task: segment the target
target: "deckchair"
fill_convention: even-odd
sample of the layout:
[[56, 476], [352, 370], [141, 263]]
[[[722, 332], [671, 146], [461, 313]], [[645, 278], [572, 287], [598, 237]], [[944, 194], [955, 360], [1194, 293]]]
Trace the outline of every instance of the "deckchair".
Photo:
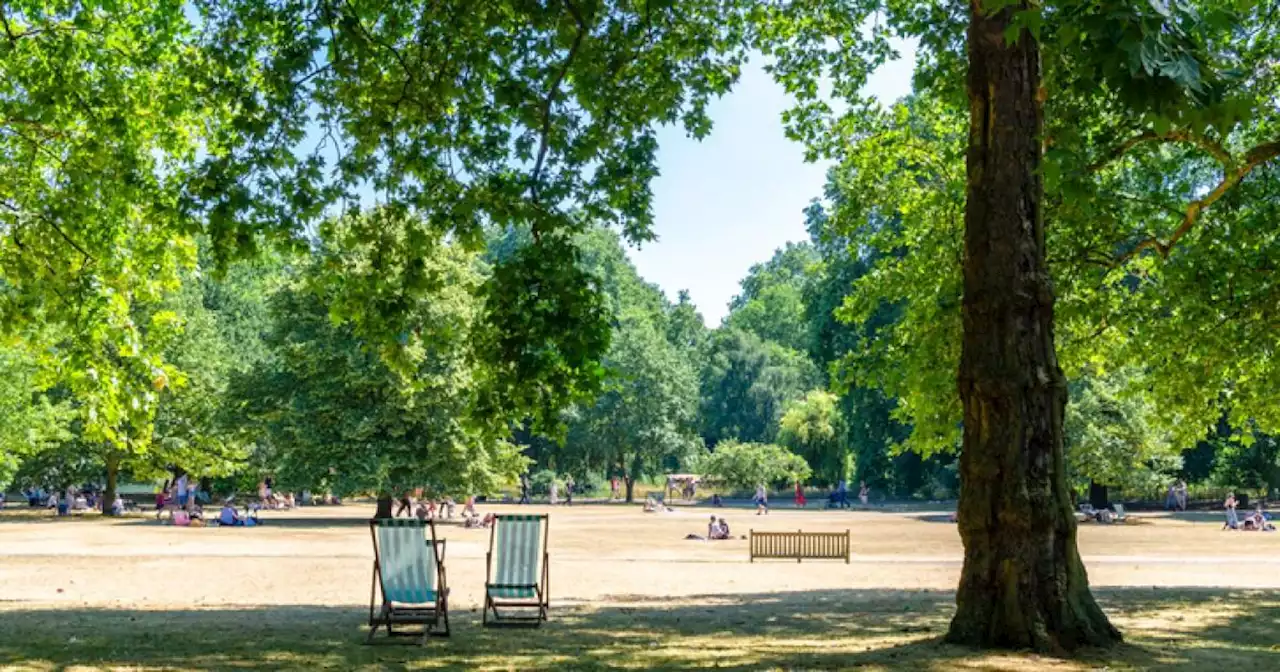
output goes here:
[[[370, 631], [366, 642], [372, 642], [379, 628], [385, 626], [389, 636], [419, 636], [423, 644], [429, 635], [449, 636], [448, 605], [448, 590], [444, 565], [445, 541], [436, 539], [434, 524], [430, 521], [391, 518], [370, 520], [375, 555], [369, 617]], [[393, 625], [422, 625], [421, 631], [394, 631]], [[383, 598], [378, 609], [376, 599], [379, 589]], [[429, 538], [423, 531], [429, 531]]]
[[1114, 518], [1115, 522], [1122, 523], [1126, 521], [1127, 515], [1123, 504], [1118, 503], [1114, 503], [1112, 507], [1114, 514]]
[[546, 550], [547, 537], [549, 532], [549, 516], [508, 514], [495, 516], [487, 559], [487, 572], [483, 624], [516, 624], [539, 625], [548, 618], [549, 600], [549, 557]]

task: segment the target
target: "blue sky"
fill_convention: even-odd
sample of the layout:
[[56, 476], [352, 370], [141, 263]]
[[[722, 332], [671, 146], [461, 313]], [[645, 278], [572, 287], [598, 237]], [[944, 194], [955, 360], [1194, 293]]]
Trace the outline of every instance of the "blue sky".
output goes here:
[[[745, 68], [735, 91], [712, 104], [709, 111], [715, 125], [712, 135], [701, 142], [688, 138], [679, 128], [664, 128], [660, 134], [659, 167], [662, 175], [653, 183], [657, 241], [628, 251], [643, 278], [660, 286], [672, 300], [680, 289], [688, 289], [708, 326], [718, 326], [750, 265], [766, 260], [786, 242], [804, 240], [803, 209], [822, 192], [827, 165], [805, 163], [802, 146], [785, 138], [779, 115], [791, 104], [785, 92], [762, 70], [758, 58]], [[898, 44], [902, 58], [879, 69], [869, 81], [866, 91], [887, 104], [909, 93], [915, 51], [910, 45]]]

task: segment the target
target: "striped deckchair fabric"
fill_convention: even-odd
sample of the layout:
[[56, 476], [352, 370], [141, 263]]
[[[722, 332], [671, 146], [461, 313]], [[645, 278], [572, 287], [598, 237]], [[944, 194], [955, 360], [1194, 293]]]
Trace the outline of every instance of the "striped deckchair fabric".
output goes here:
[[423, 526], [413, 524], [421, 521], [405, 519], [392, 519], [380, 522], [376, 527], [381, 560], [380, 564], [381, 580], [384, 597], [388, 602], [414, 605], [434, 602], [436, 597], [436, 570], [435, 551], [431, 544], [425, 543]]
[[[380, 627], [386, 627], [388, 635], [420, 636], [424, 640], [430, 634], [448, 635], [447, 589], [443, 561], [445, 541], [437, 541], [433, 523], [416, 519], [376, 519], [369, 522], [374, 544], [374, 585], [371, 590], [369, 642]], [[414, 624], [423, 626], [420, 632], [396, 632], [393, 625]], [[382, 597], [382, 607], [376, 610], [376, 594], [380, 590]]]
[[[549, 519], [548, 515], [498, 515], [492, 528], [488, 565], [484, 622], [489, 624], [491, 611], [494, 623], [522, 622], [536, 624], [546, 620], [548, 607], [549, 562], [546, 547]], [[505, 608], [502, 614], [499, 607]]]

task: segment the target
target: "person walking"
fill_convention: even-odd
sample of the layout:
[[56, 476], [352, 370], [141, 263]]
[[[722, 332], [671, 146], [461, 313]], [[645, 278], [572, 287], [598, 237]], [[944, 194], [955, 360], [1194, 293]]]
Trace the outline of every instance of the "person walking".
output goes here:
[[1165, 505], [1166, 510], [1175, 510], [1177, 507], [1177, 498], [1176, 491], [1177, 485], [1175, 481], [1168, 486], [1167, 491]]
[[837, 507], [842, 509], [849, 507], [847, 482], [845, 479], [841, 479], [838, 483], [836, 490], [833, 497], [833, 502]]
[[526, 505], [531, 504], [530, 493], [530, 483], [527, 474], [521, 474], [520, 479], [520, 485], [521, 497], [518, 504]]
[[573, 477], [570, 475], [566, 477], [565, 485], [566, 495], [566, 506], [571, 506], [572, 504], [575, 483]]
[[768, 509], [767, 492], [765, 485], [762, 483], [757, 486], [754, 500], [757, 506], [757, 515], [763, 514], [767, 515], [769, 511]]
[[619, 495], [619, 481], [616, 475], [611, 478], [610, 484], [611, 490], [610, 501], [616, 501], [620, 498]]
[[795, 485], [795, 505], [799, 508], [805, 508], [807, 504], [807, 500], [804, 494], [803, 488], [801, 483], [798, 480]]
[[1187, 496], [1188, 498], [1187, 484], [1180, 478], [1176, 485], [1175, 494], [1176, 504], [1179, 511], [1186, 511], [1187, 507]]
[[549, 504], [554, 505], [558, 504], [558, 485], [554, 478], [550, 481], [549, 490]]
[[859, 496], [861, 502], [864, 506], [868, 504], [869, 498], [869, 489], [865, 481], [861, 481], [861, 486]]

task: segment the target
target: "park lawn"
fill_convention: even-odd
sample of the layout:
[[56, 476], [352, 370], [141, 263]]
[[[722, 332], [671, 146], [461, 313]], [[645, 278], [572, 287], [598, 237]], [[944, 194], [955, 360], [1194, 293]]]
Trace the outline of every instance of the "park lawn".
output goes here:
[[430, 640], [425, 647], [393, 641], [364, 646], [360, 608], [309, 606], [154, 611], [137, 609], [42, 609], [0, 612], [0, 665], [15, 670], [126, 669], [162, 670], [175, 669], [471, 669], [494, 670], [578, 669], [776, 669], [1055, 670], [1136, 669], [1238, 671], [1280, 669], [1280, 592], [1141, 588], [1099, 591], [1104, 604], [1126, 635], [1127, 643], [1111, 651], [1087, 651], [1071, 660], [1021, 653], [982, 653], [939, 643], [952, 610], [950, 594], [942, 591], [834, 591], [768, 594], [700, 601], [637, 602], [626, 606], [588, 606], [557, 609], [551, 622], [539, 629], [483, 629], [474, 610], [455, 614], [452, 638]]
[[958, 535], [945, 516], [887, 512], [778, 511], [765, 517], [740, 509], [720, 509], [739, 530], [853, 530], [853, 563], [746, 562], [746, 541], [691, 543], [682, 537], [705, 524], [705, 507], [661, 516], [641, 514], [636, 506], [533, 507], [552, 514], [552, 621], [538, 630], [485, 629], [478, 624], [488, 532], [443, 525], [453, 603], [453, 638], [432, 640], [423, 648], [398, 642], [364, 646], [371, 558], [366, 505], [267, 514], [269, 524], [252, 530], [184, 529], [159, 524], [145, 516], [112, 521], [90, 516], [68, 520], [20, 510], [0, 514], [0, 670], [481, 669], [492, 670], [590, 669], [1191, 670], [1226, 672], [1280, 670], [1279, 536], [1223, 532], [1215, 519], [1149, 517], [1132, 526], [1082, 527], [1081, 543], [1096, 592], [1127, 640], [1115, 650], [1084, 652], [1069, 660], [1023, 653], [976, 652], [939, 643], [951, 616], [960, 555]]

